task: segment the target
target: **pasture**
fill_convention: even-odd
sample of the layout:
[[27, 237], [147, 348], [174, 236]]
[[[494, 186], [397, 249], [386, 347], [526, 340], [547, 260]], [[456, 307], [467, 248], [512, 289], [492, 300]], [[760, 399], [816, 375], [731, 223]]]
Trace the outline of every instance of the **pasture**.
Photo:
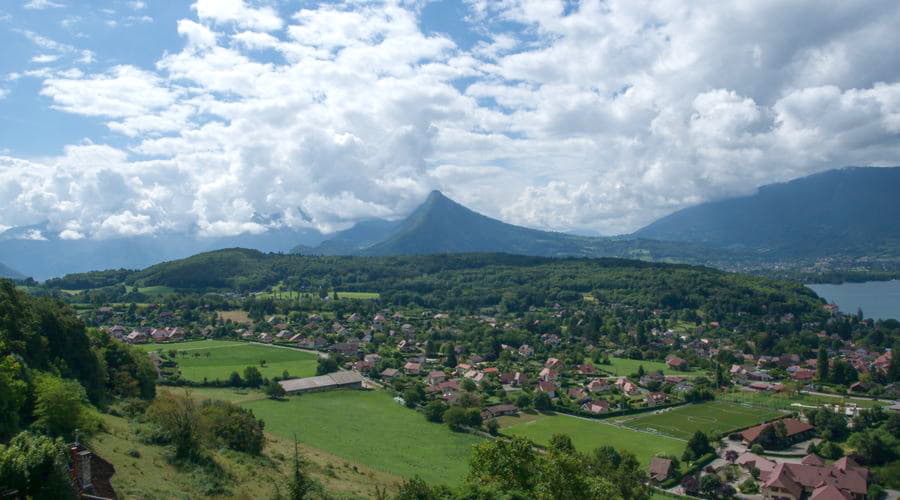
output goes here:
[[251, 409], [257, 417], [264, 419], [266, 431], [288, 439], [295, 437], [299, 442], [351, 461], [388, 473], [408, 478], [418, 475], [428, 482], [455, 485], [461, 483], [468, 470], [468, 462], [472, 446], [483, 439], [470, 434], [453, 432], [445, 425], [428, 422], [423, 415], [396, 403], [388, 393], [381, 391], [337, 390], [292, 396], [282, 401], [264, 399], [242, 402], [241, 406]]
[[175, 360], [181, 373], [182, 378], [193, 381], [214, 380], [226, 380], [234, 370], [241, 374], [247, 366], [256, 366], [265, 377], [281, 376], [285, 370], [292, 377], [304, 377], [316, 375], [317, 355], [289, 348], [284, 348], [238, 341], [205, 340], [200, 341], [160, 344], [144, 344], [139, 347], [146, 351], [160, 351], [167, 353], [172, 350], [177, 351]]
[[638, 430], [618, 427], [605, 421], [580, 418], [562, 414], [545, 414], [535, 415], [523, 414], [518, 417], [500, 417], [501, 433], [512, 436], [520, 436], [528, 438], [539, 444], [547, 445], [553, 435], [559, 433], [569, 435], [577, 449], [582, 452], [589, 452], [601, 446], [608, 445], [633, 452], [641, 463], [648, 464], [656, 454], [672, 454], [680, 456], [685, 447], [685, 441]]
[[784, 414], [777, 410], [748, 406], [722, 401], [713, 401], [706, 403], [682, 406], [655, 412], [649, 412], [612, 419], [613, 423], [632, 429], [687, 440], [698, 430], [710, 435], [716, 435], [730, 431], [751, 426]]

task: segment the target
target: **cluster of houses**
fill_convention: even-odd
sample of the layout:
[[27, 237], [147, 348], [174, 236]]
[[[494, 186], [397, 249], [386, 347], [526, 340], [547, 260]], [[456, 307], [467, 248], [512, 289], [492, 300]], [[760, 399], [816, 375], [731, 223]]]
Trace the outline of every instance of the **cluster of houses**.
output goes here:
[[141, 327], [129, 329], [121, 325], [116, 325], [106, 329], [110, 336], [124, 342], [132, 344], [139, 344], [153, 342], [175, 342], [184, 340], [187, 334], [184, 328], [178, 327], [162, 327], [158, 328], [150, 327]]

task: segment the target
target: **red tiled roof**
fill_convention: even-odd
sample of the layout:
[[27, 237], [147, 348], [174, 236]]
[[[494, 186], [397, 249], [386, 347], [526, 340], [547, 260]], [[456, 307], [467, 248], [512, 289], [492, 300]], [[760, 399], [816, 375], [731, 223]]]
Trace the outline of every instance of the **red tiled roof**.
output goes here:
[[[784, 423], [787, 437], [791, 437], [804, 432], [814, 429], [814, 426], [796, 419], [789, 418], [780, 420]], [[752, 443], [756, 441], [763, 430], [769, 426], [774, 424], [774, 422], [770, 422], [746, 429], [741, 434], [742, 438], [747, 442]]]

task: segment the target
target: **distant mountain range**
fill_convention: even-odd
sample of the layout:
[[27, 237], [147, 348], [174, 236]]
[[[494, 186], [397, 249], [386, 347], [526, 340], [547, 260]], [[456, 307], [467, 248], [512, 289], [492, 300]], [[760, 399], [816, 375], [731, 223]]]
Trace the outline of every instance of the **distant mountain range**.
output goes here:
[[231, 237], [211, 238], [201, 238], [187, 234], [169, 234], [120, 238], [66, 240], [61, 238], [45, 224], [16, 227], [0, 233], [0, 261], [27, 276], [40, 280], [72, 273], [118, 268], [139, 269], [165, 261], [179, 259], [203, 252], [225, 248], [242, 247], [255, 249], [266, 252], [287, 252], [300, 241], [317, 244], [326, 238], [316, 230], [273, 229], [259, 235], [245, 234]]
[[706, 203], [675, 212], [635, 232], [632, 236], [666, 241], [695, 243], [712, 247], [751, 251], [756, 254], [782, 258], [808, 258], [840, 255], [900, 257], [900, 167], [886, 168], [841, 168], [783, 183], [763, 186], [753, 195]]
[[452, 253], [496, 252], [545, 257], [618, 257], [693, 263], [705, 262], [708, 255], [706, 249], [687, 243], [674, 243], [632, 238], [611, 238], [589, 237], [532, 229], [508, 224], [473, 211], [448, 198], [439, 191], [433, 191], [424, 202], [408, 217], [399, 221], [370, 220], [338, 233], [332, 238], [315, 247], [298, 246], [293, 253], [312, 255], [351, 255], [374, 256]]
[[25, 276], [15, 270], [10, 268], [4, 264], [0, 263], [0, 278], [5, 278], [16, 279], [16, 280], [25, 278]]
[[314, 230], [273, 229], [261, 234], [209, 239], [177, 234], [96, 240], [60, 240], [44, 225], [18, 227], [0, 233], [0, 262], [38, 279], [93, 270], [121, 268], [135, 269], [216, 249], [240, 247], [269, 252], [290, 252], [309, 255], [353, 255], [376, 256], [448, 253], [494, 252], [550, 257], [616, 257], [706, 265], [731, 270], [780, 269], [793, 264], [806, 266], [818, 257], [870, 257], [895, 261], [900, 257], [900, 168], [847, 168], [762, 187], [751, 196], [715, 201], [680, 210], [629, 235], [617, 237], [592, 237], [537, 230], [508, 224], [472, 211], [434, 190], [412, 214], [401, 220], [369, 219], [328, 237]]

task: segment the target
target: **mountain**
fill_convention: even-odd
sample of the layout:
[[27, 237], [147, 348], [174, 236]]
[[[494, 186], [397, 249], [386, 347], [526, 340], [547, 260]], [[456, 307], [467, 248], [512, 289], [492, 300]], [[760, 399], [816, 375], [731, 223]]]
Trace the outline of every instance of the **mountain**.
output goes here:
[[856, 256], [898, 256], [900, 252], [900, 168], [857, 167], [834, 170], [797, 179], [784, 183], [762, 186], [754, 195], [711, 202], [680, 210], [637, 231], [632, 236], [676, 242], [688, 242], [722, 248], [741, 249], [783, 258], [806, 258], [843, 255]]
[[279, 228], [271, 229], [261, 234], [245, 234], [229, 237], [201, 238], [194, 235], [177, 233], [119, 238], [66, 240], [61, 238], [44, 223], [35, 225], [16, 227], [0, 233], [0, 261], [38, 280], [74, 273], [119, 268], [133, 269], [142, 268], [161, 262], [183, 258], [199, 253], [225, 248], [242, 247], [255, 249], [266, 252], [287, 252], [299, 241], [315, 245], [325, 238], [316, 230]]
[[710, 251], [692, 244], [661, 242], [639, 239], [626, 239], [591, 237], [544, 231], [512, 225], [477, 213], [448, 198], [439, 191], [433, 191], [415, 211], [405, 219], [393, 222], [380, 220], [368, 221], [340, 233], [316, 247], [297, 247], [294, 252], [309, 255], [353, 255], [376, 256], [457, 253], [494, 252], [547, 257], [619, 257], [692, 263], [707, 262]]
[[16, 280], [25, 278], [25, 276], [13, 269], [1, 263], [0, 264], [0, 278], [8, 278]]

